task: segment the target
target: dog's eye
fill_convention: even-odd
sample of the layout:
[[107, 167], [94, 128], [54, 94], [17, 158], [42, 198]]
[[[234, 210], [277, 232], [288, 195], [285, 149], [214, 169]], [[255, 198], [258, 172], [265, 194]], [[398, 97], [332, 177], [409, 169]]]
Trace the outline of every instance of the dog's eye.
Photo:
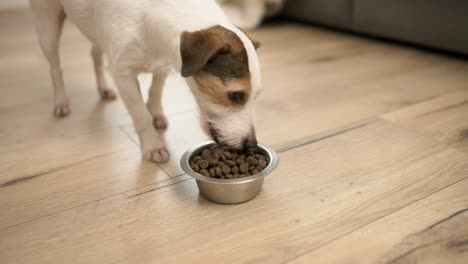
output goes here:
[[233, 102], [242, 102], [244, 98], [245, 94], [244, 92], [229, 92], [229, 99]]

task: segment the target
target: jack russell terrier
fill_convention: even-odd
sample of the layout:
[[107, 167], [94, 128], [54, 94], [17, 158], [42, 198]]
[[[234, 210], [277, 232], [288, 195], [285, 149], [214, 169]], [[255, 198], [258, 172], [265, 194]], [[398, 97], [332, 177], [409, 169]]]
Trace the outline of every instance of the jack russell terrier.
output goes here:
[[[68, 98], [65, 92], [59, 58], [59, 39], [65, 18], [69, 18], [92, 43], [91, 56], [93, 60], [98, 92], [103, 100], [114, 99], [117, 95], [108, 87], [104, 74], [103, 55], [108, 56], [110, 73], [114, 79], [122, 99], [133, 121], [134, 126], [139, 138], [144, 159], [160, 163], [168, 160], [169, 154], [156, 129], [163, 129], [167, 127], [167, 121], [161, 103], [162, 90], [168, 73], [173, 69], [185, 78], [199, 108], [201, 125], [204, 131], [216, 141], [234, 148], [255, 147], [257, 143], [254, 125], [254, 100], [261, 88], [259, 61], [255, 50], [259, 44], [250, 38], [230, 22], [214, 0], [140, 0], [136, 1], [116, 0], [31, 0], [31, 8], [35, 23], [41, 48], [49, 63], [55, 98], [54, 112], [56, 116], [67, 116], [70, 111]], [[143, 101], [137, 77], [140, 72], [150, 72], [154, 74], [147, 104]]]

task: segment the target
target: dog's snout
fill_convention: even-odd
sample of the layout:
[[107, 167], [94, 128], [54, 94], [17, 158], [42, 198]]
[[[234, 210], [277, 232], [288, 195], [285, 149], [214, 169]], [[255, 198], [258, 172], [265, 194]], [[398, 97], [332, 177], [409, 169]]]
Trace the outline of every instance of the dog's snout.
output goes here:
[[247, 137], [244, 142], [244, 148], [256, 148], [258, 144], [257, 140], [255, 136], [250, 136], [252, 137]]

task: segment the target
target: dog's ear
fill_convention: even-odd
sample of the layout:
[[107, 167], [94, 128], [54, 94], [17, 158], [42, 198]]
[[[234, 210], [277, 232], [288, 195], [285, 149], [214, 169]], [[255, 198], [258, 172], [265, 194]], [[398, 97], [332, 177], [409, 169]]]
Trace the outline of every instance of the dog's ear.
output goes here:
[[181, 73], [183, 77], [189, 77], [200, 71], [208, 61], [218, 53], [228, 48], [217, 33], [209, 30], [199, 30], [201, 31], [189, 32], [183, 32], [181, 38], [180, 49], [182, 61], [182, 66]]

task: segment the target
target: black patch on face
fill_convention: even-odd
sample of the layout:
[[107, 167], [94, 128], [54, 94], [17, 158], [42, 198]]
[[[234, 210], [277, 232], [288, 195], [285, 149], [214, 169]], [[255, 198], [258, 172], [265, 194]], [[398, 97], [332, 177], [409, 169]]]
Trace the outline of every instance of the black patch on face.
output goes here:
[[234, 52], [230, 49], [225, 50], [221, 50], [211, 58], [210, 58], [206, 64], [203, 68], [203, 71], [211, 75], [218, 77], [224, 83], [231, 79], [237, 79], [245, 77], [249, 74], [248, 59], [247, 54], [245, 49], [241, 49], [240, 51]]

